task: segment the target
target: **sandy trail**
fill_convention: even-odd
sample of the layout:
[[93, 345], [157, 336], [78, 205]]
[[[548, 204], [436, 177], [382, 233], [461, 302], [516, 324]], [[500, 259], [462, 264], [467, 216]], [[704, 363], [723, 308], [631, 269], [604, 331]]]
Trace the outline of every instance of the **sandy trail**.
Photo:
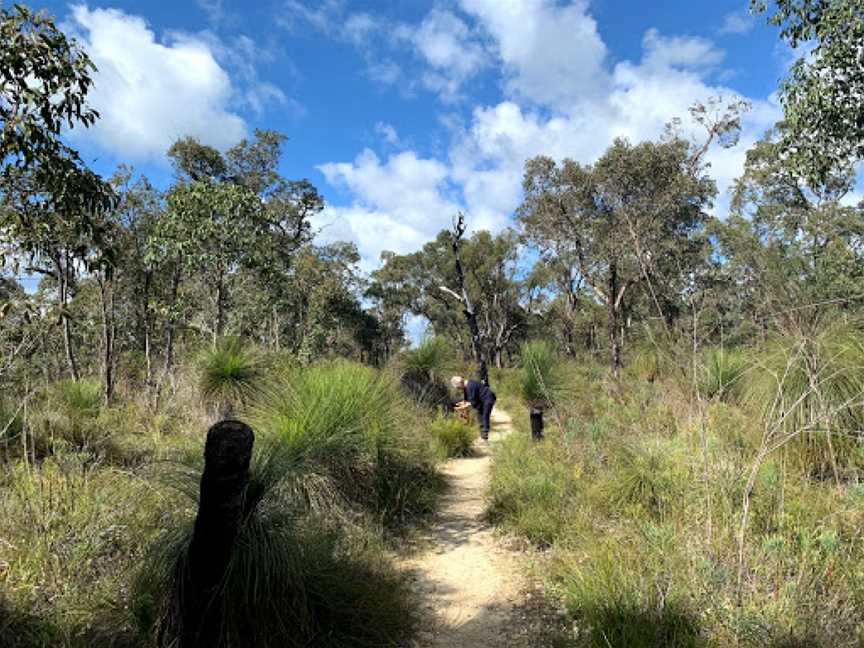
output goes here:
[[[418, 648], [480, 648], [500, 646], [514, 647], [506, 627], [511, 624], [520, 595], [522, 584], [513, 556], [500, 546], [484, 517], [492, 461], [488, 447], [477, 445], [475, 457], [449, 460], [442, 469], [449, 482], [449, 489], [443, 499], [439, 514], [422, 535], [421, 543], [429, 548], [403, 563], [424, 603], [429, 623], [414, 645]], [[493, 413], [490, 440], [492, 445], [511, 432], [512, 423], [508, 413], [495, 409]]]

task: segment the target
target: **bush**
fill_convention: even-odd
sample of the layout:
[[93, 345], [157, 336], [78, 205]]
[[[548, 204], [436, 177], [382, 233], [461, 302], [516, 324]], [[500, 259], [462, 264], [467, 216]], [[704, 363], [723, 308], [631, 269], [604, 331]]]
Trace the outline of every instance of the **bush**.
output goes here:
[[400, 373], [400, 382], [407, 392], [413, 396], [418, 403], [447, 408], [450, 404], [450, 393], [444, 375], [451, 363], [453, 354], [448, 342], [440, 337], [426, 338], [415, 348], [404, 351], [396, 362]]
[[209, 347], [203, 350], [198, 359], [199, 386], [202, 397], [206, 404], [211, 407], [218, 418], [228, 418], [236, 407], [248, 404], [261, 388], [265, 372], [262, 358], [257, 352], [246, 347], [239, 338], [224, 338], [217, 343], [215, 347]]
[[96, 454], [108, 435], [97, 423], [102, 405], [101, 383], [97, 380], [88, 378], [77, 381], [65, 380], [52, 384], [41, 399], [36, 402], [33, 412], [28, 421], [32, 444], [37, 456], [45, 456], [64, 449], [83, 450]]
[[[240, 529], [227, 571], [213, 600], [223, 618], [220, 647], [267, 646], [338, 648], [399, 645], [413, 627], [415, 616], [413, 600], [373, 542], [351, 540], [364, 534], [362, 529], [339, 517], [327, 517], [335, 503], [303, 497], [311, 474], [296, 451], [303, 446], [289, 446], [278, 440], [256, 442]], [[178, 567], [183, 570], [192, 533], [192, 518], [173, 520], [170, 529], [154, 544], [134, 585], [135, 613], [143, 632], [151, 637], [163, 632], [162, 645], [170, 645], [179, 633], [177, 601]], [[198, 474], [196, 470], [176, 473], [180, 490], [194, 497]], [[194, 500], [187, 509], [194, 510]]]
[[740, 399], [744, 391], [744, 376], [748, 369], [748, 363], [744, 353], [738, 350], [718, 348], [708, 350], [699, 382], [699, 387], [702, 394], [706, 399], [734, 402]]
[[611, 468], [612, 472], [608, 486], [612, 502], [623, 509], [632, 504], [640, 506], [651, 515], [660, 516], [668, 514], [673, 508], [681, 494], [687, 477], [681, 451], [674, 443], [657, 439], [648, 438], [623, 445], [618, 452], [617, 460]]
[[523, 343], [520, 353], [522, 370], [521, 375], [521, 397], [529, 407], [548, 407], [558, 399], [563, 382], [556, 355], [550, 344], [544, 341], [537, 341]]
[[439, 415], [430, 426], [435, 452], [439, 459], [443, 460], [456, 457], [466, 457], [473, 455], [472, 446], [475, 435], [473, 428], [454, 416], [443, 416]]

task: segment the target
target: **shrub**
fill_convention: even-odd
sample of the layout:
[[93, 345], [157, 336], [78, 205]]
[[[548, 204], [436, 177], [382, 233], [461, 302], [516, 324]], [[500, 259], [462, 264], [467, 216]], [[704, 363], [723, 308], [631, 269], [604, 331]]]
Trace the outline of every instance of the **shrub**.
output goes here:
[[227, 418], [236, 407], [248, 404], [261, 388], [265, 372], [262, 358], [257, 352], [245, 346], [239, 338], [224, 338], [217, 343], [215, 347], [209, 347], [203, 350], [198, 359], [199, 387], [203, 399], [219, 418]]
[[473, 428], [454, 416], [439, 416], [433, 422], [430, 427], [436, 454], [441, 460], [457, 457], [466, 457], [473, 455], [472, 446], [475, 434]]
[[556, 355], [551, 345], [545, 341], [538, 340], [523, 344], [520, 353], [522, 370], [521, 375], [521, 397], [529, 407], [543, 408], [549, 406], [557, 400], [563, 384], [563, 378], [559, 369]]
[[699, 387], [704, 397], [708, 399], [735, 402], [741, 397], [744, 391], [744, 376], [748, 368], [748, 362], [742, 351], [722, 348], [714, 348], [707, 352], [699, 383]]
[[403, 352], [397, 362], [402, 386], [420, 403], [432, 406], [448, 406], [450, 402], [450, 393], [444, 375], [451, 363], [453, 354], [448, 342], [441, 337], [427, 337], [417, 347]]
[[612, 468], [608, 485], [611, 501], [621, 508], [631, 504], [640, 506], [652, 515], [662, 516], [670, 512], [681, 493], [687, 475], [683, 473], [681, 453], [675, 443], [649, 438], [622, 445], [618, 452], [617, 460]]
[[[350, 542], [350, 536], [363, 534], [344, 519], [337, 526], [314, 501], [297, 495], [308, 488], [309, 469], [303, 462], [301, 445], [289, 446], [278, 439], [258, 443], [250, 470], [250, 484], [243, 504], [242, 523], [226, 573], [212, 601], [222, 611], [221, 647], [266, 646], [341, 648], [399, 645], [413, 626], [415, 617], [412, 599], [381, 553], [367, 542]], [[176, 588], [177, 568], [183, 568], [192, 532], [192, 518], [173, 520], [173, 527], [154, 544], [134, 585], [135, 614], [143, 631], [150, 636], [163, 632], [163, 645], [169, 645], [179, 634]], [[177, 474], [180, 490], [194, 497], [199, 472], [186, 470]]]
[[52, 384], [34, 406], [34, 410], [28, 421], [32, 444], [37, 455], [44, 456], [63, 449], [83, 450], [96, 453], [108, 435], [97, 423], [102, 404], [102, 395], [101, 386], [98, 380], [88, 378], [77, 381], [65, 380]]

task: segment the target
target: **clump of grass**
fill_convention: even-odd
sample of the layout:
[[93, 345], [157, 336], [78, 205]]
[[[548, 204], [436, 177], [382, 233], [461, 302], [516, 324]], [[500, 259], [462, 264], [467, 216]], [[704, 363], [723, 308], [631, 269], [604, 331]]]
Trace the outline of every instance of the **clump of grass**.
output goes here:
[[445, 374], [452, 362], [453, 352], [448, 342], [442, 337], [426, 337], [417, 347], [404, 351], [397, 360], [397, 365], [401, 378], [402, 387], [420, 403], [432, 406], [447, 407], [450, 401], [450, 395], [445, 379]]
[[255, 428], [273, 434], [302, 461], [323, 476], [349, 502], [366, 510], [377, 512], [387, 524], [413, 514], [425, 514], [439, 486], [426, 432], [417, 422], [421, 415], [402, 397], [392, 377], [368, 367], [345, 361], [336, 361], [313, 366], [307, 369], [289, 372], [278, 387], [279, 393], [271, 396], [253, 418]]
[[473, 454], [472, 445], [475, 435], [472, 427], [453, 416], [443, 416], [439, 415], [430, 426], [435, 452], [439, 459], [443, 460], [456, 457], [467, 457]]
[[541, 340], [524, 343], [520, 349], [521, 367], [521, 397], [529, 407], [541, 409], [551, 406], [557, 399], [560, 394], [563, 384], [563, 377], [560, 371], [557, 357], [553, 348], [548, 342]]
[[[314, 645], [324, 648], [373, 647], [400, 644], [413, 627], [415, 616], [414, 604], [405, 587], [374, 544], [361, 539], [364, 531], [346, 519], [329, 517], [338, 500], [310, 499], [309, 480], [315, 481], [314, 469], [304, 461], [305, 446], [266, 438], [258, 444], [250, 471], [250, 482], [243, 505], [242, 522], [227, 571], [212, 599], [223, 621], [219, 646], [281, 646], [297, 648]], [[135, 613], [144, 634], [154, 636], [160, 633], [166, 646], [179, 635], [178, 584], [192, 532], [192, 518], [174, 519], [173, 528], [154, 543], [134, 586]], [[177, 474], [179, 490], [195, 499], [198, 471], [188, 470]]]
[[576, 475], [567, 469], [566, 465], [548, 454], [543, 446], [538, 446], [522, 435], [511, 435], [502, 443], [496, 456], [496, 462], [491, 487], [490, 517], [496, 523], [540, 546], [549, 546], [561, 537], [567, 525], [572, 499], [577, 487]]
[[265, 373], [262, 357], [254, 350], [245, 345], [240, 338], [229, 337], [221, 340], [213, 347], [209, 347], [203, 350], [198, 358], [199, 390], [206, 404], [211, 407], [218, 418], [228, 418], [238, 406], [247, 405], [260, 390]]
[[31, 444], [37, 456], [44, 456], [63, 450], [82, 450], [96, 453], [110, 432], [101, 428], [97, 423], [102, 405], [101, 385], [97, 379], [84, 378], [78, 381], [65, 380], [52, 384], [41, 398], [34, 404], [33, 412], [27, 421]]
[[682, 454], [676, 443], [654, 438], [650, 438], [627, 443], [619, 449], [617, 459], [613, 467], [608, 487], [611, 501], [620, 508], [625, 508], [630, 505], [637, 505], [650, 514], [656, 516], [663, 516], [670, 513], [682, 491], [687, 476], [685, 471], [686, 465], [682, 466]]
[[742, 351], [734, 349], [722, 348], [713, 348], [708, 350], [698, 384], [702, 394], [706, 399], [733, 402], [739, 401], [744, 392], [745, 387], [744, 378], [748, 368], [748, 360]]

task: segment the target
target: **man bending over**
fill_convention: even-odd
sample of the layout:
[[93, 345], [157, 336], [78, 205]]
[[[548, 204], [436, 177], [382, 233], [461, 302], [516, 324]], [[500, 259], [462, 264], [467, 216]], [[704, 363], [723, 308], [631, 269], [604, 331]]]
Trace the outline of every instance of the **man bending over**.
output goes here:
[[490, 426], [490, 416], [496, 400], [496, 395], [487, 385], [479, 381], [473, 380], [466, 381], [460, 376], [453, 376], [450, 381], [453, 388], [462, 392], [463, 402], [469, 404], [477, 411], [480, 425], [480, 436], [484, 441], [488, 441], [489, 430]]

